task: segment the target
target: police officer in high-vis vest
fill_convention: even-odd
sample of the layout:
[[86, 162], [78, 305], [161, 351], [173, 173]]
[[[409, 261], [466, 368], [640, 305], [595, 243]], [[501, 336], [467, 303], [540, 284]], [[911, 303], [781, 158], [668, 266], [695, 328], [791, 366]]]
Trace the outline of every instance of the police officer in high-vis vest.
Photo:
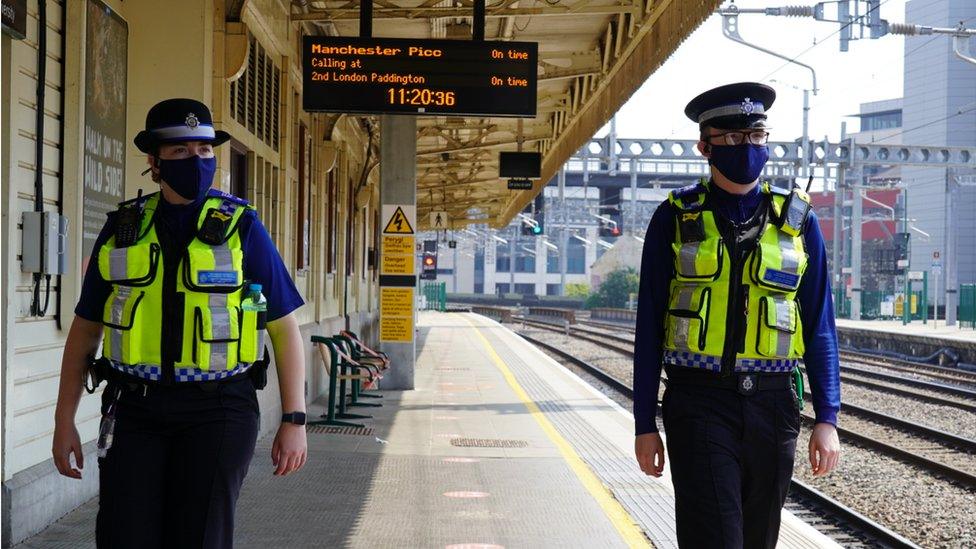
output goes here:
[[758, 83], [738, 83], [712, 89], [691, 100], [684, 113], [701, 129], [698, 149], [710, 164], [711, 178], [672, 192], [653, 215], [646, 234], [642, 262], [634, 362], [635, 454], [644, 473], [660, 477], [665, 466], [664, 445], [656, 426], [657, 399], [662, 365], [667, 375], [662, 412], [675, 497], [677, 536], [681, 548], [774, 547], [777, 542], [781, 513], [792, 475], [803, 393], [797, 362], [804, 361], [817, 421], [809, 440], [809, 461], [814, 475], [825, 475], [837, 466], [840, 447], [835, 425], [840, 402], [837, 347], [831, 294], [823, 238], [807, 194], [801, 189], [783, 189], [758, 179], [768, 158], [766, 115], [776, 96], [772, 88]]
[[[293, 311], [304, 304], [265, 228], [247, 201], [211, 188], [216, 168], [214, 148], [230, 139], [228, 133], [214, 129], [209, 108], [192, 99], [170, 99], [154, 105], [146, 117], [146, 128], [135, 137], [135, 145], [148, 156], [149, 170], [161, 191], [121, 203], [109, 217], [94, 246], [64, 352], [52, 455], [60, 474], [78, 479], [85, 464], [75, 418], [83, 387], [91, 389], [105, 379], [97, 448], [100, 490], [96, 535], [99, 548], [231, 548], [236, 501], [253, 455], [259, 426], [257, 392], [266, 382], [268, 359], [264, 336], [267, 332], [274, 349], [284, 416], [271, 451], [276, 476], [300, 470], [306, 458], [303, 345]], [[100, 343], [102, 357], [93, 360]]]

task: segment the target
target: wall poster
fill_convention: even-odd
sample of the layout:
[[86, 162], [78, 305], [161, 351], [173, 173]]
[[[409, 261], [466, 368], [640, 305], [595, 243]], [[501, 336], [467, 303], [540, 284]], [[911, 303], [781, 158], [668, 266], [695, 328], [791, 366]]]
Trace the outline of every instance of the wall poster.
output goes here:
[[100, 0], [87, 0], [86, 9], [84, 166], [83, 185], [82, 268], [86, 269], [96, 239], [106, 220], [106, 214], [117, 209], [117, 203], [124, 199], [125, 177], [127, 71], [127, 49], [128, 29], [126, 21]]

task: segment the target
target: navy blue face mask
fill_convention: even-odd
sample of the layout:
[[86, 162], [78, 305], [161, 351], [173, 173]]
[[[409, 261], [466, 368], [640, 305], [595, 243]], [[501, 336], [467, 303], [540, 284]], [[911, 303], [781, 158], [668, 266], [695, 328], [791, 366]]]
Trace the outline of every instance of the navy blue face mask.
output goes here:
[[757, 180], [769, 158], [769, 151], [767, 145], [754, 145], [747, 142], [739, 145], [711, 146], [711, 156], [708, 163], [714, 166], [723, 175], [731, 181], [738, 184], [747, 185]]
[[204, 158], [194, 155], [184, 159], [159, 159], [158, 162], [160, 178], [164, 181], [181, 197], [196, 202], [202, 200], [206, 195], [212, 184], [216, 168], [216, 157]]

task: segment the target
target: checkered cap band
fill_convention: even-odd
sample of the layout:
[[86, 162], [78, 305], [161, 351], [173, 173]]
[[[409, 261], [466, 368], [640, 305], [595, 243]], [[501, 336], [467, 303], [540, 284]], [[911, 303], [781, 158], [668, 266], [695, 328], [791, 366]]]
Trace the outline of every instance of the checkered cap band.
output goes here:
[[718, 107], [704, 111], [698, 118], [698, 122], [702, 123], [715, 118], [727, 116], [748, 115], [757, 115], [765, 113], [763, 104], [758, 102], [748, 102], [744, 101], [742, 102]]
[[212, 140], [216, 137], [213, 125], [200, 123], [194, 127], [187, 125], [179, 125], [167, 127], [153, 128], [150, 132], [157, 138], [164, 141], [181, 141], [204, 140]]

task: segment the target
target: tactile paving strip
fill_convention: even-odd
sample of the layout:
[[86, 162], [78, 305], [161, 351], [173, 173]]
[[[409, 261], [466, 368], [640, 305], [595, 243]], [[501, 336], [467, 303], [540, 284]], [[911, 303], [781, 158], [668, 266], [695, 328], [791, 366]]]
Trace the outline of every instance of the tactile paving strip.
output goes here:
[[450, 442], [452, 446], [461, 447], [496, 448], [523, 448], [528, 446], [527, 440], [509, 439], [490, 439], [468, 438], [453, 438]]
[[366, 436], [373, 435], [373, 427], [344, 427], [336, 426], [310, 425], [306, 428], [307, 433], [312, 434], [341, 434]]
[[573, 446], [576, 451], [610, 490], [614, 496], [641, 527], [644, 533], [657, 548], [677, 547], [674, 526], [673, 496], [659, 488], [637, 468], [633, 456], [624, 452], [604, 437], [595, 427], [561, 399], [559, 394], [527, 364], [522, 356], [498, 335], [498, 331], [481, 324], [480, 329], [526, 391], [557, 429]]

